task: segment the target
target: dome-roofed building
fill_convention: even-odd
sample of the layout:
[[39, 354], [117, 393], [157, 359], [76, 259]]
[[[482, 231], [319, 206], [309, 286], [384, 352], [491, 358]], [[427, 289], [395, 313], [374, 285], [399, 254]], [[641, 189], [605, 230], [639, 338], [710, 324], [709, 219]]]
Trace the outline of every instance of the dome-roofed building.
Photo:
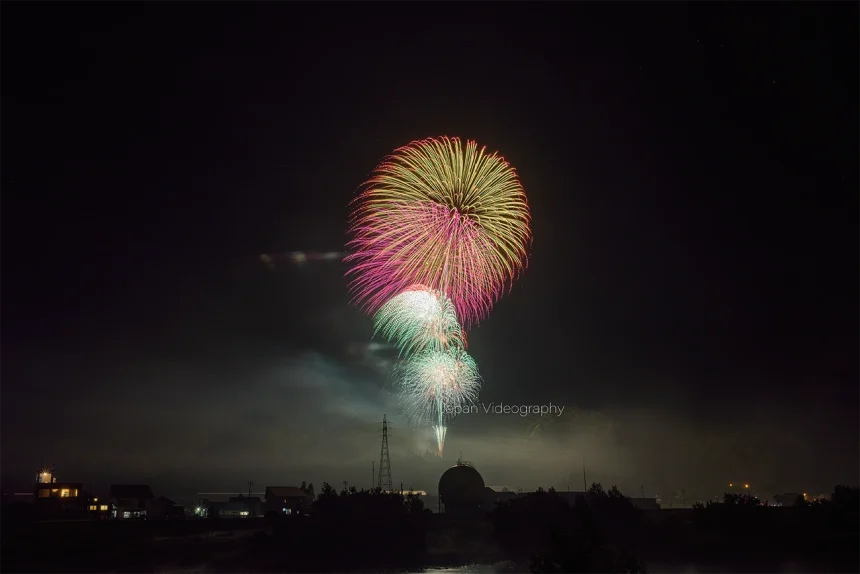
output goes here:
[[439, 497], [445, 513], [472, 513], [481, 511], [481, 507], [486, 497], [484, 480], [478, 471], [468, 462], [458, 460], [457, 464], [444, 472], [439, 481]]

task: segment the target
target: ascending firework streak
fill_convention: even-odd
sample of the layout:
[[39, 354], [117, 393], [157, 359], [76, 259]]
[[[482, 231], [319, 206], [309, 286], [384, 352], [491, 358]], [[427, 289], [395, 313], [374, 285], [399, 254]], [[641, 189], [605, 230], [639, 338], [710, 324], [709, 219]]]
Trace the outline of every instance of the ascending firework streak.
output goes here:
[[379, 334], [399, 348], [401, 358], [407, 358], [413, 354], [428, 351], [442, 351], [452, 348], [461, 348], [465, 346], [464, 334], [458, 321], [453, 304], [443, 293], [431, 290], [421, 285], [413, 285], [384, 304], [374, 317], [374, 335]]
[[443, 449], [446, 432], [446, 420], [456, 413], [474, 404], [478, 397], [481, 384], [475, 361], [462, 348], [453, 348], [446, 351], [430, 351], [422, 353], [402, 362], [396, 367], [395, 376], [400, 386], [400, 399], [406, 411], [417, 424], [432, 424], [436, 436], [440, 457]]

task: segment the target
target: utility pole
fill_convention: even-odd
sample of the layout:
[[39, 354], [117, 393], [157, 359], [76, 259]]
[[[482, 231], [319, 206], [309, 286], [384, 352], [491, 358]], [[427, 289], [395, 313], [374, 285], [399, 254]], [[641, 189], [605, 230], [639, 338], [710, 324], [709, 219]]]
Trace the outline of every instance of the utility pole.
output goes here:
[[682, 496], [682, 502], [683, 508], [686, 508], [686, 504], [685, 489], [682, 488], [681, 492]]
[[248, 498], [252, 497], [251, 496], [252, 491], [252, 487], [254, 484], [254, 482], [252, 481], [248, 481]]
[[342, 481], [342, 482], [344, 489], [345, 492], [348, 492], [348, 484], [349, 484], [347, 480]]
[[583, 476], [583, 480], [584, 492], [587, 492], [588, 488], [587, 489], [586, 472], [586, 468], [584, 459], [584, 455], [582, 459]]
[[375, 461], [372, 461], [372, 476], [371, 488], [372, 490], [375, 486], [376, 482], [375, 465]]
[[393, 490], [391, 473], [391, 469], [388, 442], [388, 432], [387, 415], [383, 416], [381, 455], [378, 488], [389, 491]]

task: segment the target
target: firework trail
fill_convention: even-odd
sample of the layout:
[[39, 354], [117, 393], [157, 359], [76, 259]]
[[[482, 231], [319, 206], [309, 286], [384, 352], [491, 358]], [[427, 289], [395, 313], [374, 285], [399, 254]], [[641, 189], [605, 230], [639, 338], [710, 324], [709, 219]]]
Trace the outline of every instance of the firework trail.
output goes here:
[[443, 138], [417, 141], [398, 149], [379, 165], [354, 203], [350, 226], [349, 254], [344, 260], [353, 265], [349, 272], [354, 299], [371, 312], [376, 312], [390, 299], [414, 284], [422, 284], [449, 297], [463, 326], [468, 327], [485, 317], [493, 305], [512, 284], [525, 265], [531, 240], [530, 215], [525, 194], [514, 169], [502, 158], [471, 141], [463, 145], [459, 138]]
[[374, 317], [374, 335], [380, 335], [397, 347], [401, 357], [407, 357], [413, 354], [428, 351], [443, 351], [448, 349], [465, 347], [464, 334], [458, 321], [455, 309], [450, 299], [440, 292], [431, 290], [421, 285], [413, 285], [384, 304]]
[[401, 403], [414, 424], [420, 426], [429, 425], [433, 427], [436, 435], [439, 454], [442, 454], [446, 432], [445, 422], [458, 411], [475, 404], [480, 390], [481, 382], [476, 363], [462, 348], [453, 348], [446, 351], [430, 351], [420, 354], [400, 363], [395, 370], [395, 377], [399, 385], [399, 395]]

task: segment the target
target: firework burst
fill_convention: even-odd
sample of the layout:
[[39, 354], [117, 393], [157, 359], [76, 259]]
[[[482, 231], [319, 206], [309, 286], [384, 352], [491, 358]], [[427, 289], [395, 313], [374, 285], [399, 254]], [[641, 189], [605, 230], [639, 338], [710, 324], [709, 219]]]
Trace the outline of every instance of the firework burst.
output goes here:
[[457, 319], [456, 311], [450, 299], [440, 292], [431, 290], [421, 285], [413, 285], [384, 304], [374, 317], [374, 335], [380, 335], [397, 346], [401, 357], [407, 357], [413, 354], [428, 351], [444, 351], [450, 348], [460, 348], [465, 346], [464, 334]]
[[417, 141], [398, 149], [378, 167], [355, 202], [351, 218], [348, 262], [352, 264], [350, 285], [356, 300], [374, 313], [390, 299], [414, 284], [426, 285], [428, 289], [444, 293], [450, 299], [463, 326], [468, 327], [486, 316], [492, 306], [515, 279], [525, 265], [531, 240], [530, 215], [525, 194], [514, 169], [500, 157], [470, 141], [463, 145], [459, 138], [442, 138]]
[[480, 390], [481, 383], [476, 363], [462, 348], [454, 348], [447, 351], [430, 351], [416, 356], [399, 364], [395, 372], [395, 376], [399, 384], [400, 400], [414, 424], [422, 426], [427, 425], [433, 426], [436, 435], [440, 456], [443, 448], [446, 431], [445, 421], [458, 411], [475, 404]]

